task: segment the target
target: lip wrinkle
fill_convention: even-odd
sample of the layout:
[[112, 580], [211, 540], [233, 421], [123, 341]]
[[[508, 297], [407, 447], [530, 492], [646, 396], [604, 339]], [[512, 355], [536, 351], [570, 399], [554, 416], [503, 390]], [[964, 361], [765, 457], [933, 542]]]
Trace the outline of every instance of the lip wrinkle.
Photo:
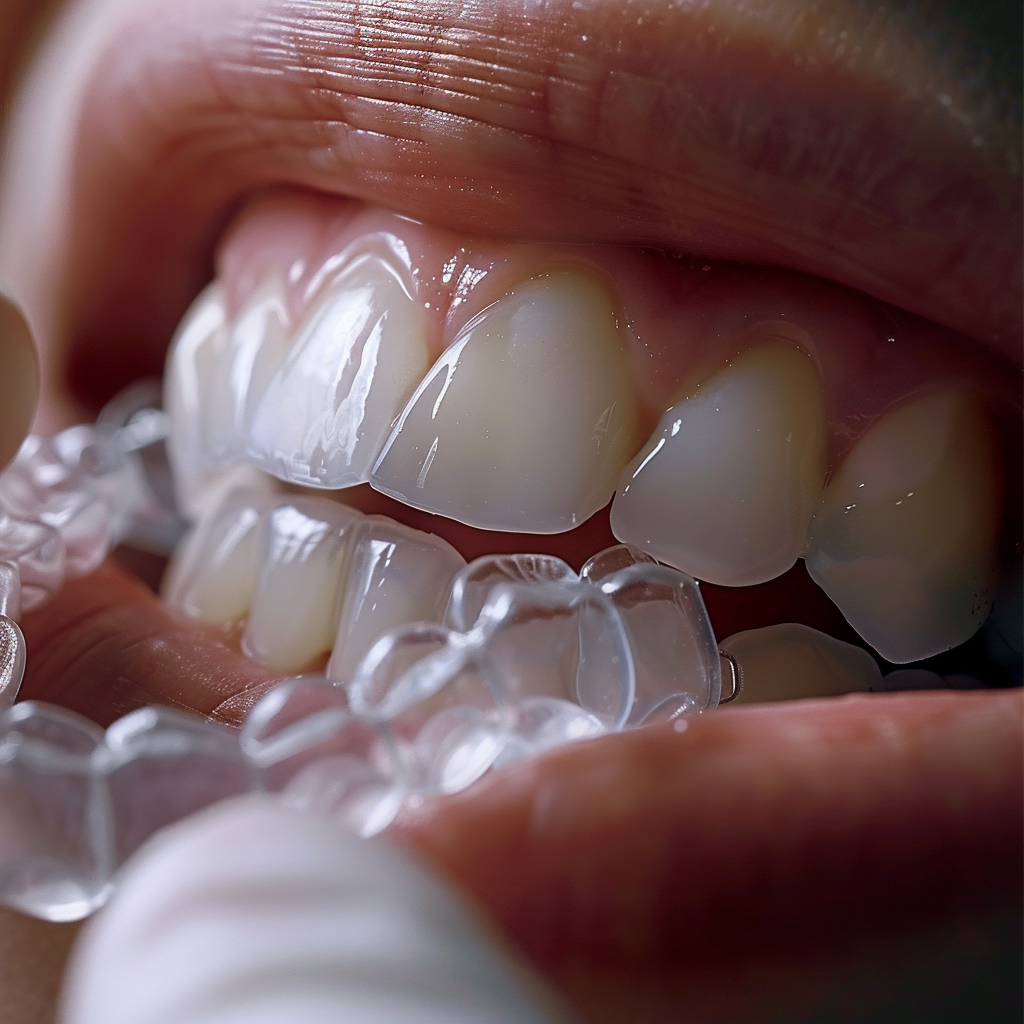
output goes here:
[[734, 981], [763, 966], [822, 963], [878, 941], [1001, 907], [1020, 906], [1022, 856], [1021, 693], [881, 695], [760, 707], [695, 718], [681, 734], [668, 724], [574, 746], [484, 780], [475, 790], [405, 812], [398, 829], [403, 838], [478, 900], [534, 963], [592, 1009], [587, 987], [621, 981], [638, 999], [637, 1020], [645, 1003], [674, 991], [680, 1020], [685, 1002], [725, 968]]
[[[955, 77], [900, 40], [891, 26], [859, 25], [853, 8], [837, 3], [838, 18], [889, 47], [882, 68], [822, 57], [814, 70], [792, 63], [793, 47], [820, 48], [812, 23], [790, 26], [772, 3], [666, 6], [638, 21], [632, 5], [548, 5], [535, 17], [508, 2], [456, 10], [443, 3], [388, 5], [265, 2], [255, 13], [193, 1], [154, 3], [151, 17], [126, 20], [104, 43], [86, 85], [65, 179], [76, 183], [72, 206], [47, 243], [66, 258], [49, 283], [22, 282], [44, 342], [73, 340], [92, 356], [119, 343], [162, 349], [184, 308], [205, 281], [218, 230], [246, 196], [273, 183], [293, 184], [395, 206], [400, 212], [459, 230], [648, 245], [705, 256], [787, 266], [827, 276], [964, 332], [1019, 360], [1020, 316], [1019, 169], [1007, 165], [1006, 125], [990, 122], [992, 146], [974, 147], [961, 124], [920, 83], [930, 79], [958, 94]], [[18, 277], [20, 250], [39, 245], [37, 224], [28, 216], [6, 233], [3, 269]], [[36, 201], [60, 209], [55, 197], [40, 195]]]

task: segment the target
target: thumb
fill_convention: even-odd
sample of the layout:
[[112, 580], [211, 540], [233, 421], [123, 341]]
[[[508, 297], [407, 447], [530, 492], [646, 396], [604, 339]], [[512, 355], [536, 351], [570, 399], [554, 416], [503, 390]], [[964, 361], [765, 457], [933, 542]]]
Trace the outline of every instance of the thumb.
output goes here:
[[67, 1024], [332, 1024], [549, 1024], [560, 1018], [552, 1002], [456, 895], [410, 857], [382, 840], [357, 839], [334, 822], [288, 810], [266, 797], [246, 797], [205, 811], [160, 834], [139, 853], [121, 876], [117, 896], [85, 929], [74, 955], [65, 988], [62, 1020]]
[[0, 471], [4, 468], [14, 456], [30, 428], [38, 396], [39, 382], [38, 364], [30, 331], [22, 314], [12, 298], [0, 286]]

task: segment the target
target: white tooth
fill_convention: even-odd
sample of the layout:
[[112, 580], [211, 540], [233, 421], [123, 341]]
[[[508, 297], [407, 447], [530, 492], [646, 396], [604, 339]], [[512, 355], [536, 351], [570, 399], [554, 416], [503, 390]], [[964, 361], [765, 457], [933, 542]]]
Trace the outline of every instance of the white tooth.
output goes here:
[[394, 422], [429, 366], [426, 317], [386, 259], [372, 253], [357, 258], [333, 281], [296, 338], [294, 345], [260, 400], [249, 431], [248, 456], [263, 469], [291, 482], [339, 489], [365, 482]]
[[409, 504], [485, 529], [555, 533], [569, 530], [608, 503], [619, 472], [634, 448], [634, 406], [631, 369], [611, 298], [600, 282], [580, 271], [559, 271], [524, 282], [472, 320], [434, 366], [405, 409], [373, 470], [371, 485]]
[[240, 491], [229, 496], [220, 508], [203, 518], [175, 552], [164, 581], [163, 594], [166, 601], [191, 617], [207, 623], [227, 625], [242, 620], [248, 612], [257, 579], [260, 551], [261, 520], [268, 506], [268, 498], [260, 492]]
[[221, 379], [216, 382], [214, 392], [221, 414], [219, 444], [214, 446], [214, 454], [226, 462], [233, 462], [243, 458], [246, 452], [246, 436], [256, 407], [291, 346], [292, 331], [284, 283], [278, 274], [272, 273], [266, 277], [245, 302], [230, 329], [228, 341], [229, 354]]
[[332, 648], [336, 630], [346, 548], [350, 528], [362, 518], [355, 511], [325, 499], [298, 499], [273, 509], [265, 519], [262, 561], [242, 647], [247, 656], [276, 671], [291, 672], [299, 671]]
[[1003, 459], [1001, 442], [994, 424], [972, 396], [942, 391], [913, 401], [882, 418], [856, 445], [824, 493], [809, 532], [807, 569], [864, 639], [890, 662], [905, 663], [934, 655], [968, 640], [988, 617], [995, 581], [996, 551], [1003, 505]]
[[374, 642], [386, 631], [398, 626], [421, 621], [442, 622], [452, 579], [467, 563], [450, 545], [438, 537], [403, 526], [383, 517], [372, 516], [365, 519], [350, 547], [341, 613], [332, 656], [327, 671], [328, 678], [347, 683], [353, 678], [355, 668]]
[[230, 340], [221, 286], [215, 282], [201, 293], [182, 321], [170, 346], [165, 377], [164, 405], [170, 420], [168, 452], [172, 468], [177, 504], [186, 517], [194, 521], [212, 512], [231, 490], [241, 487], [268, 488], [262, 474], [253, 467], [242, 464], [225, 467], [224, 449], [230, 439], [230, 432], [226, 434], [225, 410], [230, 409], [228, 398], [215, 385], [226, 381], [231, 365]]
[[699, 579], [730, 586], [745, 586], [771, 580], [791, 567], [804, 548], [807, 525], [820, 495], [825, 473], [826, 425], [821, 389], [809, 356], [789, 342], [771, 339], [745, 352], [665, 414], [650, 440], [624, 471], [611, 513], [612, 532], [618, 538]]
[[719, 644], [721, 649], [733, 655], [742, 670], [742, 689], [735, 703], [753, 703], [837, 696], [852, 692], [865, 692], [880, 688], [883, 679], [876, 662], [865, 650], [838, 640], [802, 624], [785, 623], [735, 634]]

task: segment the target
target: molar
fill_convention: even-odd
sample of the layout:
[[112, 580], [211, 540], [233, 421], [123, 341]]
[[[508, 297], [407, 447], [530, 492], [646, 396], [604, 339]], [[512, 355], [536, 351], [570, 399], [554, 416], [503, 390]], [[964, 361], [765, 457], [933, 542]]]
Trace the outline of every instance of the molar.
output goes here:
[[806, 529], [823, 487], [827, 436], [821, 387], [809, 356], [793, 344], [772, 338], [741, 354], [688, 397], [667, 411], [649, 441], [623, 472], [610, 517], [614, 536], [697, 578], [722, 585], [743, 586], [769, 581], [789, 569], [804, 549]]
[[618, 473], [634, 449], [635, 412], [630, 365], [612, 301], [605, 288], [586, 272], [564, 270], [526, 280], [471, 320], [430, 371], [402, 413], [371, 475], [371, 486], [404, 502], [479, 528], [551, 534], [566, 531], [587, 519], [610, 499]]
[[305, 323], [300, 327], [288, 354], [261, 395], [248, 430], [247, 456], [260, 468], [290, 482], [335, 489], [365, 482], [395, 420], [429, 366], [426, 317], [387, 258], [375, 253], [364, 253], [352, 259], [320, 295]]
[[823, 494], [810, 529], [807, 569], [865, 640], [890, 662], [907, 663], [945, 651], [969, 639], [985, 620], [991, 607], [996, 574], [996, 550], [1003, 508], [1003, 459], [1001, 442], [994, 424], [972, 395], [943, 391], [914, 400], [883, 417], [856, 445]]

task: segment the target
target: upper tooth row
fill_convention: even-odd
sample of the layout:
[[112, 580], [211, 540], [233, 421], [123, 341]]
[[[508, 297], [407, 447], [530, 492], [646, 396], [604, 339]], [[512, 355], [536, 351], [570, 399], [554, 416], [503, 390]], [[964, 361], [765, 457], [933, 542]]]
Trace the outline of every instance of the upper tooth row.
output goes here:
[[828, 433], [822, 386], [810, 355], [766, 326], [746, 350], [673, 406], [638, 453], [637, 412], [628, 353], [613, 301], [605, 285], [583, 269], [560, 269], [526, 280], [472, 319], [430, 367], [429, 323], [400, 262], [370, 240], [352, 250], [301, 325], [291, 324], [282, 280], [268, 277], [229, 324], [219, 286], [212, 285], [185, 319], [171, 352], [167, 389], [172, 451], [182, 503], [194, 516], [237, 482], [255, 482], [253, 466], [295, 483], [340, 489], [363, 481], [409, 504], [482, 528], [542, 533], [567, 531], [604, 506], [615, 492], [611, 523], [615, 536], [698, 578], [732, 586], [772, 580], [804, 555], [812, 574], [866, 639], [887, 659], [903, 663], [942, 651], [972, 636], [990, 609], [1002, 507], [1002, 452], [997, 430], [972, 395], [947, 391], [925, 395], [886, 415], [861, 439], [826, 487]]

